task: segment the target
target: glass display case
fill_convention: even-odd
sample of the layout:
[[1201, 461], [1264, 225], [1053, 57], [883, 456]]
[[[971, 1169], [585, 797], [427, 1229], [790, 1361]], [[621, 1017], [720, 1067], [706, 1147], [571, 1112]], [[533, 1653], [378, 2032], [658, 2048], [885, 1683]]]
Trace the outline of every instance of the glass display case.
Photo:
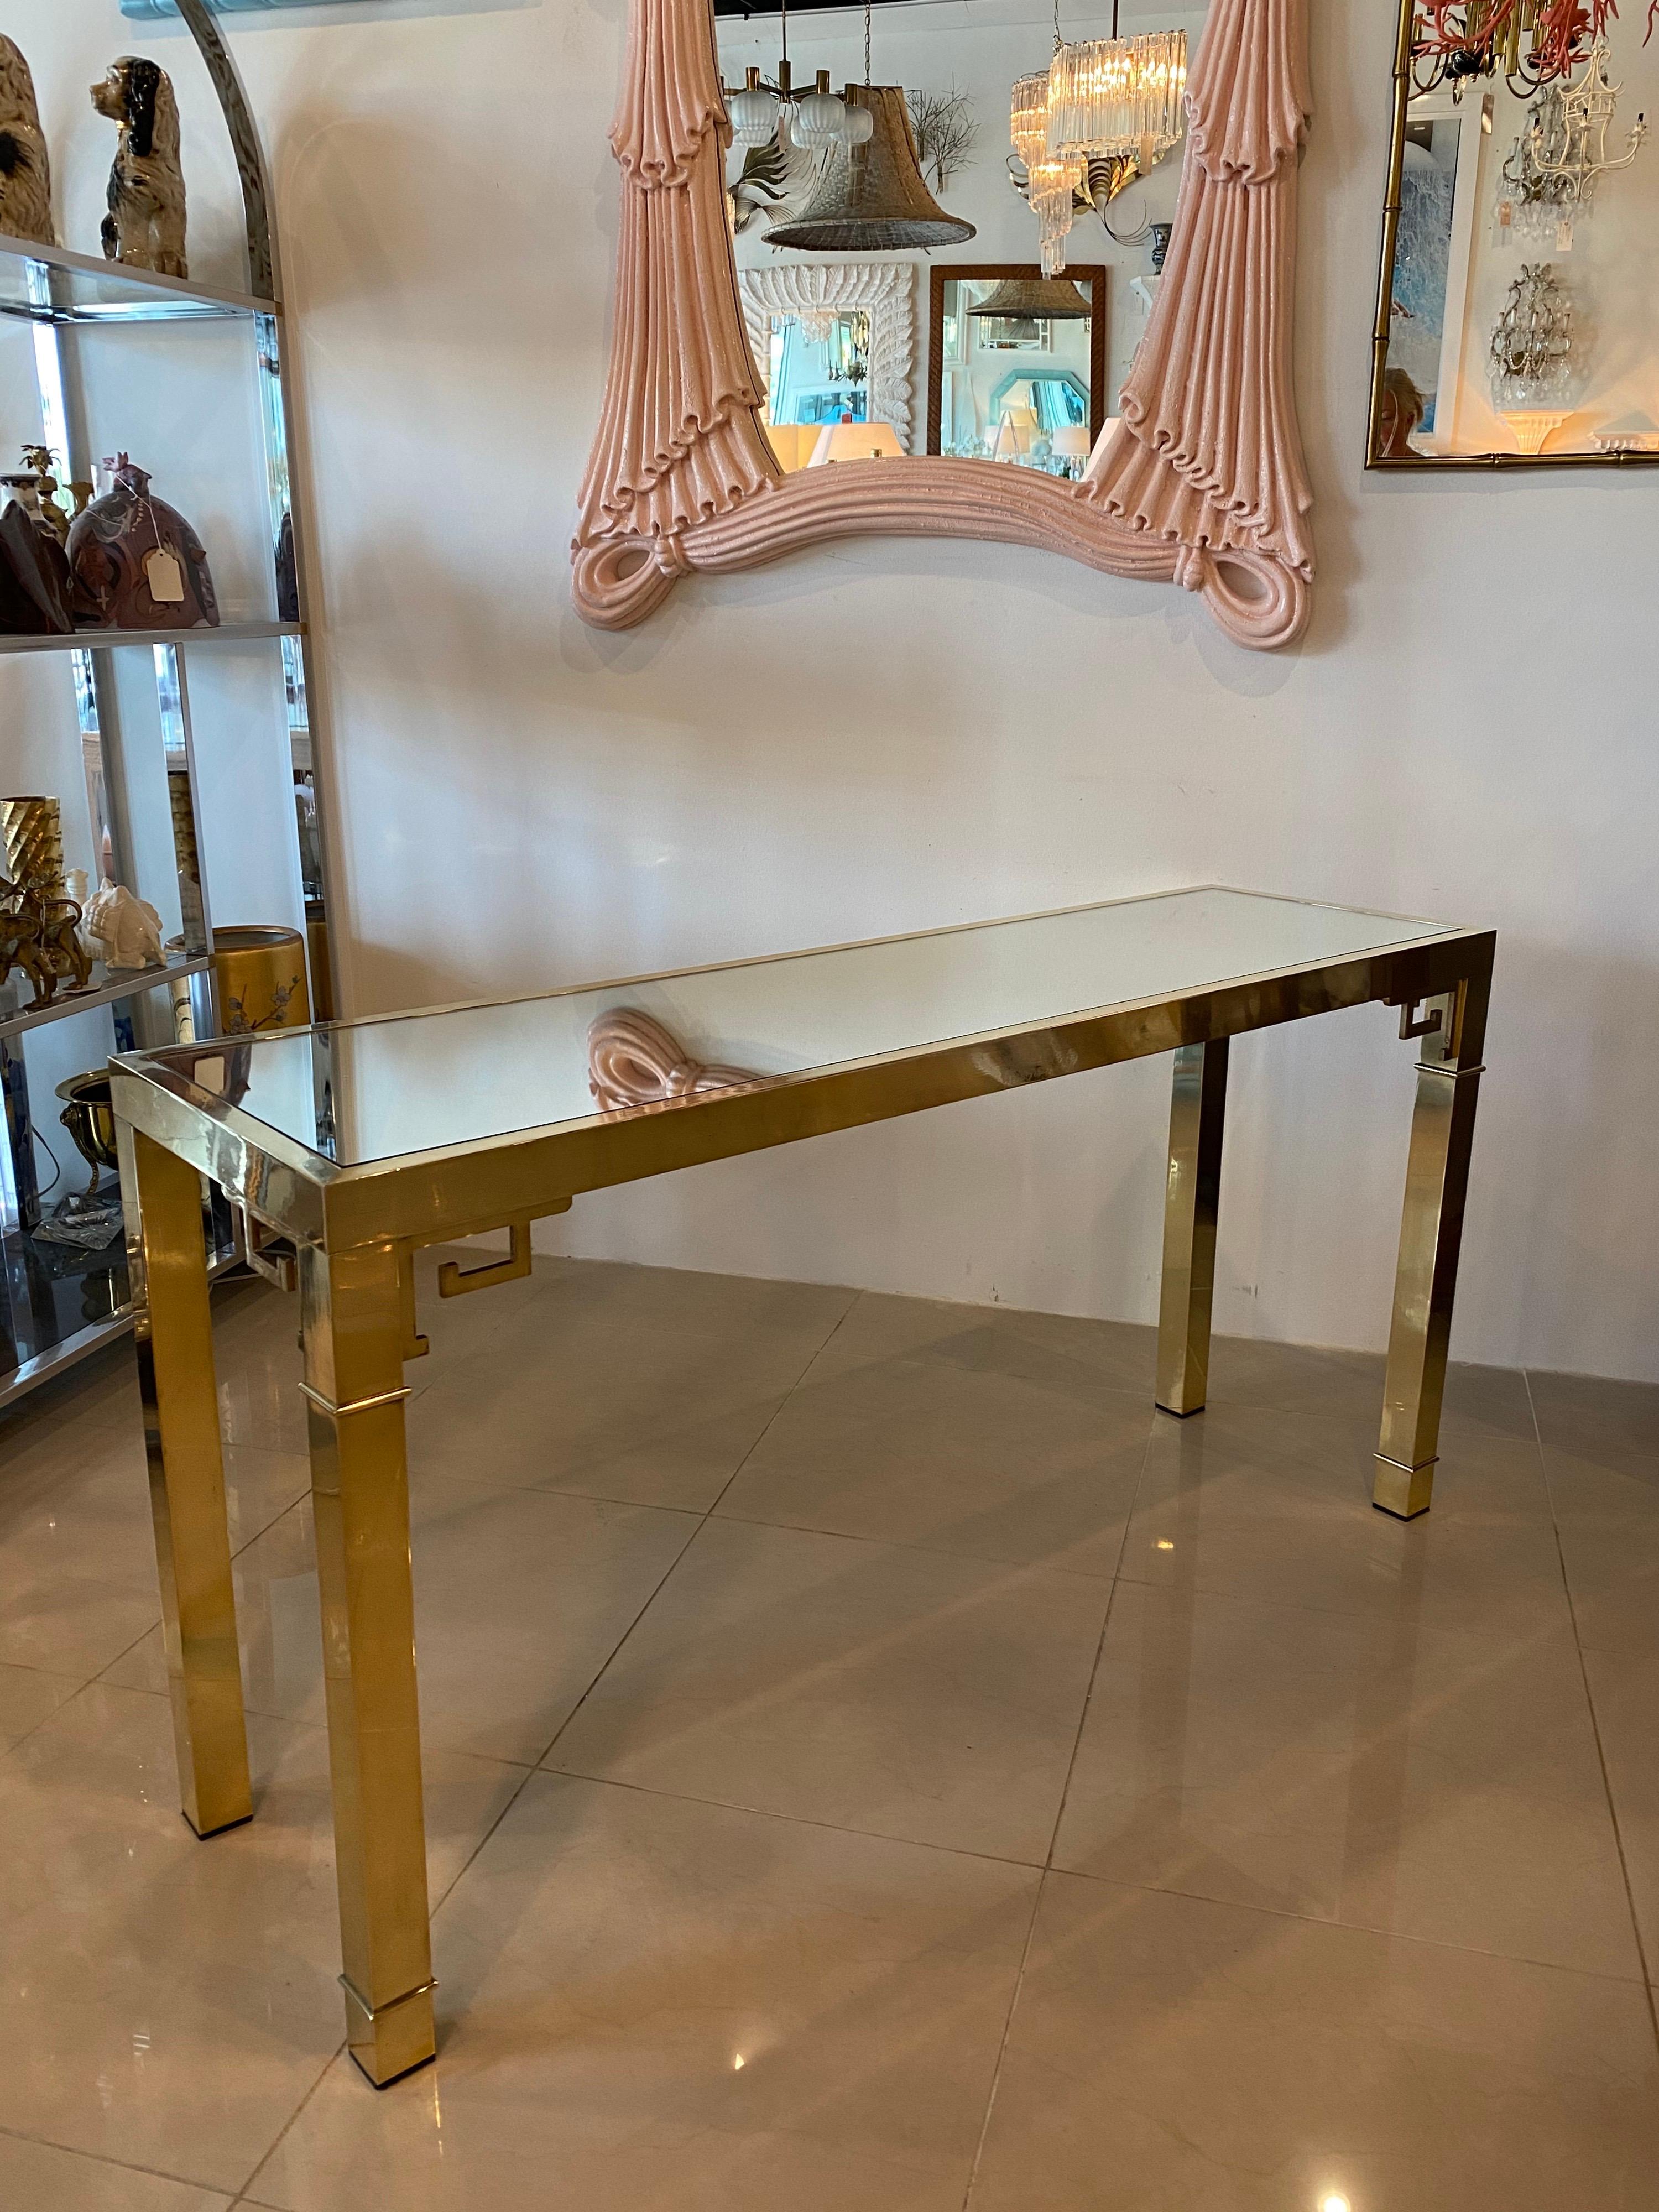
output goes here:
[[[52, 246], [0, 238], [0, 470], [18, 470], [24, 446], [47, 447], [64, 510], [106, 458], [127, 453], [153, 477], [155, 497], [179, 509], [206, 547], [218, 604], [219, 626], [0, 637], [0, 794], [46, 794], [58, 801], [64, 872], [123, 885], [159, 915], [165, 965], [112, 970], [95, 963], [83, 986], [67, 977], [44, 1006], [32, 978], [15, 967], [0, 983], [0, 1076], [7, 1120], [0, 1155], [0, 1405], [106, 1342], [129, 1326], [125, 1256], [120, 1235], [92, 1244], [64, 1235], [62, 1201], [96, 1183], [112, 1194], [116, 1177], [88, 1151], [88, 1123], [59, 1087], [101, 1067], [110, 1054], [210, 1034], [222, 1026], [212, 960], [214, 926], [285, 925], [307, 939], [311, 1006], [321, 1017], [335, 1008], [316, 761], [318, 700], [309, 657], [303, 533], [291, 483], [283, 316], [258, 142], [228, 53], [198, 0], [183, 12], [217, 89], [236, 154], [247, 219], [249, 281], [246, 293], [172, 278]], [[216, 1239], [222, 1262], [233, 1256], [224, 1221]]]

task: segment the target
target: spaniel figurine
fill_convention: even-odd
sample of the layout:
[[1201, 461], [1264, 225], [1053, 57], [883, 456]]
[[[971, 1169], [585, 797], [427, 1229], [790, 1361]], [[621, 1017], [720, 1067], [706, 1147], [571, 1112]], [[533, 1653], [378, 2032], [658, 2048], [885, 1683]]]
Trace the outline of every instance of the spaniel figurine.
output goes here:
[[106, 258], [182, 279], [189, 274], [185, 256], [185, 194], [179, 159], [180, 132], [177, 104], [169, 76], [153, 61], [128, 55], [112, 63], [105, 78], [90, 89], [95, 111], [119, 125], [118, 144], [108, 187], [108, 212], [101, 228]]
[[9, 37], [0, 35], [0, 234], [23, 240], [55, 245], [49, 156], [40, 125], [32, 74], [22, 52]]

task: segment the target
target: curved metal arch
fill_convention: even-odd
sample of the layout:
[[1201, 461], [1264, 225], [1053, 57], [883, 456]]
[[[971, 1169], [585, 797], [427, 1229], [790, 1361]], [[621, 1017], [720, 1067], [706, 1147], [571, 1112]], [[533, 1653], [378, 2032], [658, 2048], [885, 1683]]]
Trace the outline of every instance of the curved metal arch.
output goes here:
[[223, 112], [238, 168], [244, 204], [251, 292], [258, 298], [280, 302], [280, 280], [270, 217], [270, 191], [262, 146], [240, 74], [224, 43], [205, 0], [174, 0], [179, 14], [189, 28], [209, 71]]

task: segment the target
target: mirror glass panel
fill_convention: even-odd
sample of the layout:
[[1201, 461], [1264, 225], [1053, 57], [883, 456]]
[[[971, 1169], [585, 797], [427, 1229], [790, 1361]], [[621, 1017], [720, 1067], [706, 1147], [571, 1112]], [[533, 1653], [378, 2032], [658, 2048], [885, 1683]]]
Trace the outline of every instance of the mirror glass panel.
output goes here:
[[930, 322], [930, 450], [957, 457], [989, 459], [1068, 477], [1080, 476], [1106, 418], [1103, 361], [1097, 359], [1096, 330], [1103, 319], [1107, 294], [1105, 269], [1070, 267], [1058, 278], [1044, 278], [1037, 264], [959, 277], [945, 270], [936, 273]]
[[1659, 103], [1659, 40], [1644, 40], [1644, 18], [1552, 0], [1486, 0], [1436, 9], [1403, 0], [1390, 176], [1376, 329], [1368, 462], [1379, 465], [1659, 458], [1659, 155], [1648, 125]]
[[[756, 368], [768, 386], [768, 434], [786, 471], [848, 458], [938, 453], [1079, 476], [1110, 420], [1156, 297], [1184, 155], [1180, 53], [1195, 50], [1207, 8], [1061, 6], [1060, 33], [1091, 64], [1070, 81], [1066, 124], [1078, 147], [1066, 152], [1045, 118], [1017, 150], [1012, 124], [1021, 80], [1046, 94], [1056, 29], [1051, 0], [874, 0], [867, 16], [861, 0], [805, 9], [754, 0], [714, 0], [719, 58], [735, 135], [726, 176], [735, 252]], [[1113, 52], [1127, 60], [1136, 97], [1112, 101]], [[901, 273], [880, 298], [863, 286], [884, 266]]]

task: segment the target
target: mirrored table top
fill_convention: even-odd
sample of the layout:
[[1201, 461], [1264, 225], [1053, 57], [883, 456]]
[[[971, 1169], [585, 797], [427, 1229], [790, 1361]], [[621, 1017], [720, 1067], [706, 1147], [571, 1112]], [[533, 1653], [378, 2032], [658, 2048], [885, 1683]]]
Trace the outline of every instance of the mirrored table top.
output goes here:
[[597, 1018], [626, 1009], [659, 1022], [697, 1063], [716, 1063], [726, 1080], [793, 1079], [983, 1039], [1007, 1039], [1092, 1014], [1174, 1001], [1253, 979], [1310, 973], [1358, 957], [1462, 933], [1455, 926], [1209, 886], [815, 951], [568, 988], [550, 994], [125, 1055], [118, 1064], [207, 1107], [228, 1107], [337, 1168], [363, 1166], [529, 1132], [553, 1133], [602, 1119], [590, 1089], [589, 1033]]

